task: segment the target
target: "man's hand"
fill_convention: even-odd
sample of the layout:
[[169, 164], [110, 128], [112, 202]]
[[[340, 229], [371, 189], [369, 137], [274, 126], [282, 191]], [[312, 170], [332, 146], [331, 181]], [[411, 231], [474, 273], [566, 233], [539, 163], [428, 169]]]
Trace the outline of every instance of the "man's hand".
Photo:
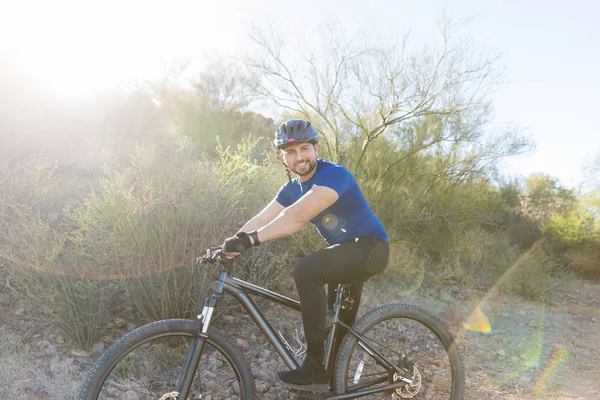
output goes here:
[[240, 232], [235, 236], [225, 239], [225, 240], [222, 246], [222, 250], [228, 258], [232, 259], [236, 257], [247, 249], [253, 246], [248, 235], [244, 232]]

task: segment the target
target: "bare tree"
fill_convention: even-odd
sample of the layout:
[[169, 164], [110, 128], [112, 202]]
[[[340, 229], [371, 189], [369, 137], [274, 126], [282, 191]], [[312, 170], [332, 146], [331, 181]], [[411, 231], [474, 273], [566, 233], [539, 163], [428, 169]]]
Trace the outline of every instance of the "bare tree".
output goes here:
[[593, 158], [587, 161], [584, 167], [584, 175], [588, 181], [588, 183], [594, 186], [600, 190], [600, 150]]
[[[275, 31], [255, 30], [250, 36], [256, 47], [251, 55], [245, 58], [245, 64], [255, 79], [257, 93], [293, 114], [312, 120], [319, 129], [329, 156], [334, 161], [342, 161], [344, 141], [358, 138], [361, 142], [353, 169], [358, 171], [370, 145], [395, 125], [428, 115], [455, 115], [483, 106], [486, 96], [499, 82], [501, 74], [496, 65], [497, 56], [477, 55], [468, 43], [457, 39], [456, 32], [461, 25], [443, 20], [440, 24], [441, 44], [435, 48], [410, 48], [407, 35], [387, 46], [376, 39], [369, 41], [367, 34], [347, 39], [334, 24], [329, 25], [322, 36], [320, 48], [288, 49]], [[435, 142], [422, 143], [426, 148]]]
[[229, 60], [224, 59], [220, 59], [210, 63], [199, 75], [193, 82], [195, 89], [204, 96], [205, 108], [213, 112], [231, 113], [230, 112], [240, 111], [248, 106], [253, 101], [253, 93], [250, 78], [245, 74], [243, 70], [239, 70], [237, 64]]

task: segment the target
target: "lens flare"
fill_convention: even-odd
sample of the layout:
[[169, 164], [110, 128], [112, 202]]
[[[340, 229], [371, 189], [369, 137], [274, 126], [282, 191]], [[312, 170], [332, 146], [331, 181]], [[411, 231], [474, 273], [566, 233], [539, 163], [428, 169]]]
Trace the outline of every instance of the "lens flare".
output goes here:
[[541, 239], [537, 241], [518, 258], [503, 274], [479, 303], [475, 305], [473, 312], [469, 316], [463, 325], [463, 329], [467, 331], [483, 332], [487, 333], [491, 331], [491, 325], [488, 319], [483, 312], [481, 306], [486, 303], [489, 299], [497, 293], [497, 289], [504, 280], [508, 279], [512, 271], [518, 266], [521, 259], [525, 256], [530, 253], [542, 244], [542, 240]]
[[329, 213], [323, 216], [322, 221], [323, 227], [328, 230], [334, 230], [338, 225], [338, 217], [334, 214]]
[[181, 263], [165, 266], [157, 266], [141, 267], [137, 270], [127, 268], [123, 269], [109, 266], [104, 267], [75, 269], [71, 267], [44, 265], [15, 258], [8, 255], [0, 251], [0, 259], [4, 259], [16, 266], [27, 268], [55, 275], [59, 275], [71, 278], [92, 279], [115, 280], [140, 277], [153, 275], [190, 266], [194, 259], [184, 261]]
[[396, 289], [399, 296], [405, 296], [413, 293], [420, 289], [424, 281], [425, 273], [425, 269], [422, 264], [418, 264], [415, 268], [408, 269], [406, 268], [401, 268], [396, 265], [389, 265], [388, 268], [394, 271], [394, 275], [398, 278]]
[[491, 325], [488, 319], [485, 314], [478, 303], [473, 311], [462, 325], [463, 329], [470, 331], [483, 333], [487, 333], [491, 332]]
[[565, 367], [571, 357], [571, 356], [567, 349], [561, 346], [555, 350], [551, 359], [536, 383], [533, 391], [536, 396], [544, 396], [547, 392], [552, 382], [556, 377], [560, 370]]

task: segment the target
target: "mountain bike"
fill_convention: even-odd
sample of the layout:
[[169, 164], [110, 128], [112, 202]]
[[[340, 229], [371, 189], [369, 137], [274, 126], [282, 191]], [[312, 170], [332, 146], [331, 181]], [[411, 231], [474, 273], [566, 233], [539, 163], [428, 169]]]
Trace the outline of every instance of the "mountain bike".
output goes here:
[[[177, 319], [154, 322], [131, 331], [107, 349], [94, 366], [85, 382], [80, 396], [80, 400], [113, 399], [136, 400], [140, 399], [173, 400], [257, 399], [254, 377], [248, 362], [232, 340], [210, 326], [218, 303], [226, 294], [234, 297], [245, 309], [290, 370], [298, 367], [297, 357], [302, 353], [302, 348], [294, 350], [285, 338], [277, 334], [250, 295], [255, 295], [300, 312], [300, 303], [296, 300], [234, 277], [231, 273], [233, 263], [219, 250], [209, 249], [196, 263], [202, 266], [219, 265], [220, 272], [214, 292], [205, 299], [203, 310], [194, 320]], [[319, 398], [331, 400], [361, 398], [376, 398], [461, 399], [464, 391], [464, 372], [458, 351], [449, 332], [437, 319], [415, 306], [398, 304], [383, 305], [368, 312], [350, 327], [339, 319], [340, 310], [352, 307], [353, 301], [349, 294], [350, 284], [340, 284], [337, 289], [335, 303], [328, 315], [328, 334], [325, 348], [324, 365], [331, 374], [331, 390]], [[337, 329], [344, 329], [346, 334], [336, 353], [334, 340]]]

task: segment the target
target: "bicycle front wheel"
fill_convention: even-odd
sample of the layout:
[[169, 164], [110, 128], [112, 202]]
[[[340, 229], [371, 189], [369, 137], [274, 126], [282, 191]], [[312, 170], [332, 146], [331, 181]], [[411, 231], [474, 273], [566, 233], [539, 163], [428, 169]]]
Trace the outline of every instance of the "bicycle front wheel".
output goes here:
[[[145, 325], [131, 332], [112, 345], [97, 362], [84, 384], [80, 400], [102, 400], [115, 399], [140, 400], [151, 399], [182, 400], [175, 392], [193, 339], [195, 323], [190, 320], [164, 320]], [[188, 399], [255, 399], [255, 385], [251, 370], [247, 362], [231, 341], [210, 328], [198, 367], [196, 371]]]
[[350, 333], [347, 334], [339, 349], [334, 368], [333, 384], [335, 393], [340, 394], [363, 389], [368, 389], [405, 380], [403, 385], [395, 389], [370, 395], [369, 399], [393, 399], [412, 398], [438, 400], [462, 400], [464, 388], [464, 373], [459, 354], [447, 329], [435, 318], [419, 308], [410, 305], [392, 304], [375, 309], [364, 315], [353, 327], [355, 331], [365, 337], [365, 341], [400, 369], [402, 373], [383, 366], [362, 347], [356, 337]]

